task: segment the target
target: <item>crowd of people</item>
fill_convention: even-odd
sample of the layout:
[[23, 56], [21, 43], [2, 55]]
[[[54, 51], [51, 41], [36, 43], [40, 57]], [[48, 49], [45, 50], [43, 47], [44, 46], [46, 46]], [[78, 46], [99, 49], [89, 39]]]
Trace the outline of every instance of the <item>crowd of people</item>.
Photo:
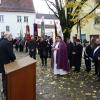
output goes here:
[[[68, 49], [68, 58], [70, 63], [70, 67], [71, 69], [73, 65], [75, 68], [75, 70], [73, 71], [80, 72], [82, 57], [83, 56], [85, 63], [84, 62], [85, 67], [85, 71], [90, 72], [91, 70], [92, 64], [92, 62], [95, 68], [95, 75], [97, 75], [99, 79], [97, 80], [100, 81], [100, 38], [96, 38], [94, 42], [90, 41], [86, 41], [85, 43], [85, 47], [84, 45], [83, 47], [79, 39], [76, 40], [76, 42], [72, 43], [69, 39], [67, 43]], [[83, 49], [84, 46], [84, 51]]]
[[66, 42], [62, 40], [63, 39], [59, 36], [57, 36], [55, 40], [55, 42], [53, 42], [53, 39], [49, 37], [48, 38], [44, 38], [40, 37], [37, 39], [33, 37], [28, 41], [23, 38], [24, 39], [17, 39], [13, 41], [15, 41], [14, 44], [17, 51], [19, 50], [19, 52], [23, 52], [23, 49], [25, 52], [29, 52], [30, 57], [36, 59], [36, 54], [38, 54], [40, 55], [41, 63], [42, 66], [47, 66], [47, 59], [48, 57], [51, 58], [51, 66], [53, 69], [55, 74], [63, 75], [69, 73], [73, 66], [75, 72], [80, 72], [81, 67], [82, 57], [84, 58], [84, 65], [86, 66], [85, 71], [90, 72], [91, 70], [92, 63], [94, 63], [95, 69], [95, 74], [100, 77], [100, 45], [100, 38], [95, 39], [95, 41], [85, 41], [84, 46], [79, 39], [75, 39], [72, 43], [70, 39], [67, 39]]
[[19, 38], [21, 37], [14, 39], [13, 42], [14, 47], [16, 51], [20, 52], [24, 52], [29, 53], [29, 56], [35, 59], [36, 59], [36, 54], [39, 54], [41, 59], [42, 65], [43, 66], [47, 66], [47, 59], [48, 57], [51, 58], [51, 54], [52, 54], [51, 50], [53, 42], [53, 41], [51, 37], [45, 38], [39, 37], [37, 38], [39, 39], [32, 37], [28, 40], [24, 38]]
[[[77, 39], [73, 42], [70, 41], [70, 39], [68, 39], [65, 41], [64, 42], [60, 36], [57, 36], [54, 43], [53, 40], [51, 37], [45, 38], [40, 37], [36, 38], [32, 37], [31, 38], [30, 40], [26, 40], [25, 38], [21, 38], [21, 37], [14, 39], [12, 39], [12, 35], [7, 33], [5, 33], [3, 37], [0, 40], [0, 73], [2, 73], [2, 80], [4, 84], [5, 71], [4, 70], [4, 64], [7, 64], [15, 60], [16, 58], [15, 53], [14, 55], [13, 46], [17, 52], [24, 52], [29, 53], [29, 56], [35, 59], [36, 59], [37, 55], [36, 57], [37, 53], [40, 57], [41, 61], [41, 66], [47, 66], [48, 62], [47, 62], [48, 60], [46, 59], [50, 58], [51, 60], [51, 67], [53, 70], [54, 75], [65, 75], [69, 73], [73, 68], [74, 66], [74, 71], [78, 73], [81, 69], [81, 65], [82, 57], [84, 58], [85, 63], [84, 63], [86, 67], [85, 70], [86, 71], [89, 73], [91, 70], [91, 63], [94, 63], [95, 69], [95, 75], [97, 75], [98, 79], [99, 82], [100, 80], [100, 38], [95, 39], [95, 41], [94, 43], [87, 41], [85, 43], [85, 47], [82, 45], [80, 40], [78, 39]], [[84, 51], [84, 55], [83, 53]], [[4, 86], [5, 88], [5, 85]]]

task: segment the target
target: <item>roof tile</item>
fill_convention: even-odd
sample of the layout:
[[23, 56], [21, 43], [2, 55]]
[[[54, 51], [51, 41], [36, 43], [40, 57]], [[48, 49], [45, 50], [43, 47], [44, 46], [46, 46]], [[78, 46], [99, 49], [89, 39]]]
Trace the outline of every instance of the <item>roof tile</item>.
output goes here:
[[0, 9], [1, 13], [2, 11], [9, 12], [14, 12], [12, 11], [17, 12], [35, 12], [34, 5], [32, 0], [2, 0], [1, 2]]

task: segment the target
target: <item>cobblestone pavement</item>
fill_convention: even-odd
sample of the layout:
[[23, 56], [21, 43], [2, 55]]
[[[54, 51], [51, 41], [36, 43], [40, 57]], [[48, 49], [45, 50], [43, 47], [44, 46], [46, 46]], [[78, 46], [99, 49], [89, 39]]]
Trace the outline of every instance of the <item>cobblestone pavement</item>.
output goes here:
[[[91, 73], [89, 73], [89, 74], [85, 72], [83, 67], [85, 66], [82, 64], [81, 72], [79, 73], [74, 73], [73, 71], [67, 75], [62, 77], [60, 76], [54, 76], [52, 72], [52, 69], [50, 67], [50, 59], [48, 59], [48, 66], [42, 67], [41, 64], [39, 57], [37, 57], [37, 82], [36, 84], [37, 88], [36, 92], [37, 90], [37, 96], [36, 94], [37, 99], [35, 100], [100, 100], [100, 82], [96, 82], [95, 79], [96, 81], [96, 76], [92, 75], [94, 74], [94, 70], [93, 67]], [[17, 59], [19, 59], [28, 55], [29, 54], [21, 53], [17, 53]]]

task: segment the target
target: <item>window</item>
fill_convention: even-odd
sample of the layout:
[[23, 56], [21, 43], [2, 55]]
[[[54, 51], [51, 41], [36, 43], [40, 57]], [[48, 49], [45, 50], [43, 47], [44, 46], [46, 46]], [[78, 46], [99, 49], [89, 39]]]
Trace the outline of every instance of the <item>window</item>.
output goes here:
[[0, 15], [0, 22], [4, 22], [4, 16], [2, 15]]
[[8, 26], [6, 26], [6, 31], [9, 32], [10, 32], [10, 27]]
[[96, 25], [100, 24], [100, 16], [97, 16], [95, 19], [95, 24], [98, 24]]
[[21, 16], [17, 16], [17, 22], [22, 22], [22, 20]]
[[24, 22], [28, 22], [28, 16], [24, 16]]

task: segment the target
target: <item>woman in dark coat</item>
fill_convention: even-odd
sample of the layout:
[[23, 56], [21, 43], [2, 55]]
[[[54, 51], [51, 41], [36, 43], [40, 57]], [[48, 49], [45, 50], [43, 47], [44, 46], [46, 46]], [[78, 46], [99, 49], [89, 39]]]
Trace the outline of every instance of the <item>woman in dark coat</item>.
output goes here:
[[43, 40], [43, 38], [41, 38], [41, 41], [39, 45], [40, 53], [40, 57], [42, 62], [42, 66], [45, 66], [43, 65], [47, 66], [47, 62], [48, 54], [48, 44], [46, 40]]

